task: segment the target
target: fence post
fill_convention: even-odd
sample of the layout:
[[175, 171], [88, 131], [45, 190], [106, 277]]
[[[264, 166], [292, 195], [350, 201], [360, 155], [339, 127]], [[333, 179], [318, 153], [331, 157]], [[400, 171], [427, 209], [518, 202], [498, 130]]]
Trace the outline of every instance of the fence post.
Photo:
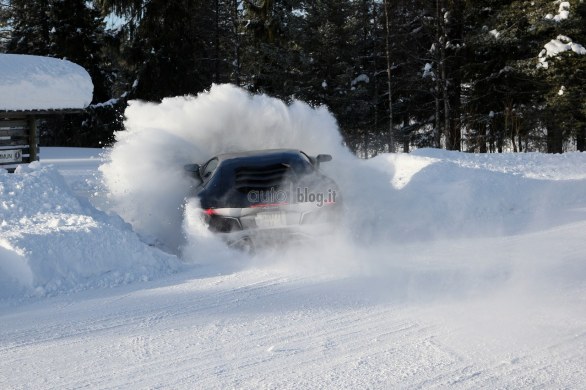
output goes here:
[[30, 155], [30, 162], [37, 161], [39, 156], [38, 155], [37, 128], [37, 124], [36, 119], [34, 115], [30, 115], [28, 118], [29, 135]]

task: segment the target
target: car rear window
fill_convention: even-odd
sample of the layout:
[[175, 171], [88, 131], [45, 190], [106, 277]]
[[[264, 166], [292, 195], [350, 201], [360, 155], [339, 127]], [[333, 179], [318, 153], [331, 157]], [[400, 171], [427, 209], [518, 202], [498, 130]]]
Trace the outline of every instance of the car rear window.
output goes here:
[[213, 174], [217, 167], [219, 163], [219, 161], [217, 158], [213, 158], [205, 164], [203, 169], [202, 172], [202, 178], [205, 180], [209, 178]]

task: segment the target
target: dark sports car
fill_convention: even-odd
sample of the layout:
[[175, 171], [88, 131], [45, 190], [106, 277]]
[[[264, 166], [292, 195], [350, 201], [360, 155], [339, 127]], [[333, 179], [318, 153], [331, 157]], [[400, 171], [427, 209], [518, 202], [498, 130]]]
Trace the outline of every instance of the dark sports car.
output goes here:
[[255, 247], [265, 243], [304, 237], [318, 237], [331, 231], [340, 213], [340, 196], [338, 188], [334, 181], [320, 172], [320, 164], [332, 159], [331, 155], [321, 154], [313, 158], [298, 150], [279, 149], [222, 154], [214, 157], [203, 164], [190, 164], [185, 166], [185, 170], [195, 179], [193, 194], [198, 197], [201, 207], [201, 215], [208, 229], [222, 236], [229, 244], [252, 252]]

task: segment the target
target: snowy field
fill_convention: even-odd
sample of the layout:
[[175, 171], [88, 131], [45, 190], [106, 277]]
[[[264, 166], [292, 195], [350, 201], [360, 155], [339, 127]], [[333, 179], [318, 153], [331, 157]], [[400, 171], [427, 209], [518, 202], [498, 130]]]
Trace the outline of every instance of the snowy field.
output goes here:
[[[406, 155], [382, 155], [367, 161], [358, 160], [341, 146], [335, 123], [327, 111], [297, 103], [291, 106], [263, 96], [251, 97], [232, 87], [220, 86], [195, 98], [166, 99], [161, 105], [134, 102], [127, 110], [126, 132], [120, 134], [113, 150], [41, 148], [41, 161], [22, 168], [12, 175], [0, 170], [0, 388], [183, 388], [187, 389], [496, 388], [586, 388], [586, 154], [543, 155], [539, 154], [476, 155], [427, 149]], [[310, 153], [332, 153], [335, 159], [323, 167], [340, 185], [345, 207], [344, 222], [335, 234], [300, 247], [270, 248], [252, 257], [227, 249], [213, 238], [198, 233], [185, 202], [186, 185], [180, 167], [228, 149], [296, 146]]]

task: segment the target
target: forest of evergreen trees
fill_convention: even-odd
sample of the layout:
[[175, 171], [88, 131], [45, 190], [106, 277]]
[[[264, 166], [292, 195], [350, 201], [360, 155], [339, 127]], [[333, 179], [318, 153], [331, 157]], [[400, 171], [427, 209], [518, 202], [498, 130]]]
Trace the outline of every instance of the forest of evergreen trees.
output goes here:
[[122, 114], [129, 99], [159, 100], [163, 97], [198, 93], [209, 88], [212, 83], [233, 83], [254, 92], [262, 92], [285, 100], [300, 99], [314, 105], [325, 104], [336, 117], [348, 146], [360, 156], [370, 156], [382, 151], [406, 151], [423, 146], [475, 152], [536, 151], [555, 153], [586, 148], [586, 2], [581, 0], [560, 1], [544, 0], [210, 0], [0, 0], [0, 52], [43, 55], [64, 58], [86, 67], [95, 85], [93, 104], [83, 116], [57, 118], [45, 128], [43, 144], [102, 146], [112, 142], [114, 132], [122, 128]]

